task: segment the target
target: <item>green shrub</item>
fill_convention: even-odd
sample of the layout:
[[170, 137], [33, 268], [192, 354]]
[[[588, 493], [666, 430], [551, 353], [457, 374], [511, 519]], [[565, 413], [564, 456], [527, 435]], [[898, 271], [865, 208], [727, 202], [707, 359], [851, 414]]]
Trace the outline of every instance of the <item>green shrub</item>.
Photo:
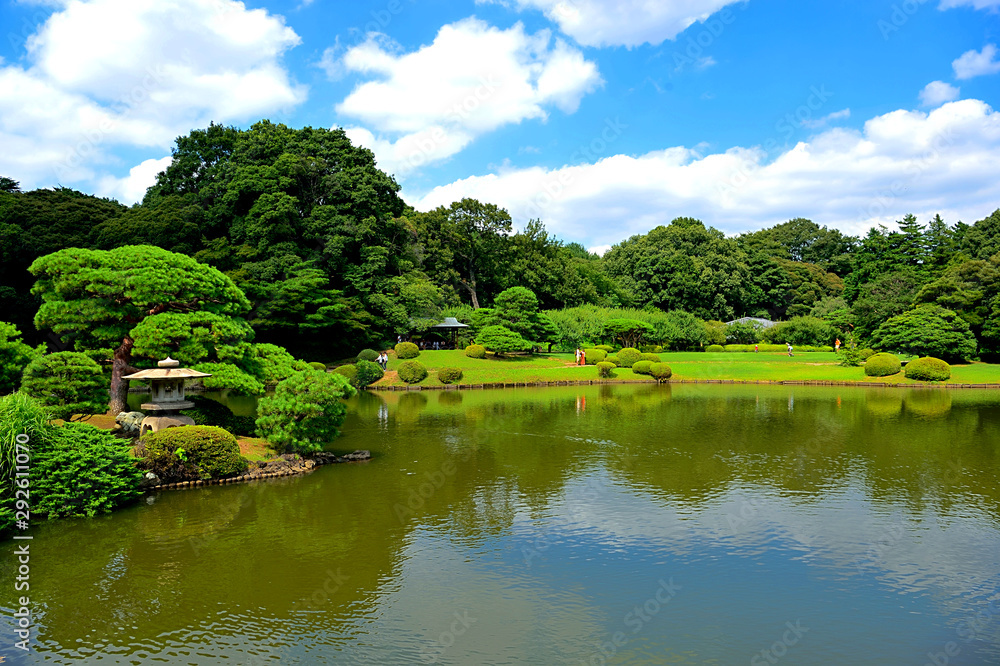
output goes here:
[[936, 305], [920, 305], [914, 309], [893, 317], [882, 323], [872, 335], [875, 346], [902, 354], [922, 356], [930, 356], [956, 362], [972, 358], [976, 352], [976, 340], [967, 321], [955, 312]]
[[798, 316], [762, 331], [762, 341], [775, 344], [790, 343], [796, 347], [803, 347], [807, 345], [829, 345], [840, 333], [827, 322], [818, 318], [809, 316]]
[[463, 375], [462, 369], [457, 367], [446, 367], [438, 369], [437, 376], [439, 381], [444, 384], [451, 384], [461, 379]]
[[319, 373], [312, 371], [298, 372], [278, 384], [274, 394], [260, 399], [258, 407], [257, 429], [270, 443], [281, 450], [302, 453], [319, 451], [339, 434], [339, 428], [346, 416], [346, 408], [342, 400], [356, 395], [357, 391], [342, 374], [334, 373]]
[[481, 345], [473, 344], [465, 347], [465, 355], [470, 358], [477, 359], [486, 359], [486, 349]]
[[664, 382], [670, 379], [672, 375], [672, 371], [669, 365], [665, 363], [658, 363], [650, 365], [650, 375], [655, 378], [659, 382]]
[[614, 371], [616, 367], [613, 363], [605, 362], [600, 362], [596, 364], [599, 378], [614, 378], [615, 376]]
[[861, 354], [862, 358], [866, 361], [872, 356], [876, 354], [875, 350], [868, 348], [861, 350], [860, 354]]
[[613, 354], [606, 356], [605, 361], [614, 364], [617, 368], [618, 366], [618, 359], [617, 355]]
[[370, 349], [364, 349], [360, 352], [359, 352], [356, 358], [357, 361], [363, 360], [371, 362], [375, 362], [380, 355], [377, 351]]
[[648, 360], [642, 360], [635, 362], [632, 366], [632, 370], [634, 374], [648, 375], [652, 374], [650, 368], [651, 368], [652, 362]]
[[932, 357], [923, 357], [911, 361], [906, 365], [905, 374], [906, 378], [924, 381], [945, 381], [951, 378], [951, 368], [949, 364], [943, 360]]
[[[188, 474], [192, 473], [202, 480], [223, 478], [240, 474], [247, 469], [248, 463], [240, 454], [238, 443], [233, 435], [219, 427], [195, 425], [170, 428], [145, 434], [139, 442], [146, 451], [141, 463], [144, 469], [155, 472], [164, 482], [174, 481], [178, 475], [189, 479]], [[178, 459], [182, 464], [177, 464]]]
[[857, 367], [862, 365], [865, 360], [861, 351], [854, 349], [845, 349], [840, 352], [840, 360], [839, 365], [846, 367]]
[[357, 367], [353, 364], [347, 364], [335, 368], [334, 373], [344, 376], [349, 382], [353, 386], [356, 380], [357, 374]]
[[704, 350], [708, 353], [717, 353], [726, 352], [725, 348], [721, 345], [710, 345]]
[[36, 399], [44, 406], [52, 418], [69, 420], [76, 415], [87, 417], [94, 414], [102, 414], [107, 411], [109, 382], [96, 362], [86, 355], [78, 352], [59, 352], [37, 357], [28, 364], [24, 371], [21, 387], [23, 392]]
[[320, 362], [307, 362], [310, 368], [324, 372], [327, 370], [326, 365]]
[[615, 347], [608, 345], [596, 345], [595, 348], [601, 350], [603, 350], [606, 354], [610, 354], [615, 351]]
[[38, 402], [20, 391], [0, 398], [0, 535], [7, 533], [14, 525], [16, 455], [17, 451], [17, 436], [26, 435], [31, 443], [38, 445], [42, 440], [44, 433], [51, 428], [46, 411]]
[[597, 348], [583, 350], [585, 355], [585, 361], [586, 365], [595, 365], [600, 362], [605, 361], [609, 353], [603, 349]]
[[182, 410], [181, 414], [192, 418], [196, 425], [215, 426], [220, 427], [237, 436], [252, 436], [255, 432], [255, 418], [248, 416], [236, 416], [226, 405], [206, 397], [195, 395], [190, 395], [186, 398], [196, 404], [192, 409]]
[[901, 364], [899, 360], [895, 355], [887, 353], [881, 353], [871, 356], [865, 363], [864, 369], [866, 376], [879, 377], [890, 376], [899, 373], [901, 369]]
[[354, 379], [351, 383], [356, 388], [363, 388], [383, 378], [384, 372], [379, 364], [366, 360], [359, 360], [355, 366], [356, 370]]
[[490, 325], [483, 328], [476, 337], [475, 342], [499, 355], [515, 352], [530, 351], [532, 347], [531, 343], [523, 338], [520, 334], [501, 325]]
[[426, 378], [428, 373], [426, 367], [418, 361], [407, 361], [399, 365], [398, 372], [399, 378], [406, 383], [411, 384], [416, 384], [422, 381]]
[[643, 353], [641, 360], [643, 361], [647, 361], [651, 363], [658, 363], [662, 362], [661, 358], [655, 353]]
[[32, 513], [46, 515], [50, 518], [69, 517], [91, 517], [99, 513], [106, 513], [138, 497], [142, 475], [130, 454], [130, 444], [105, 431], [86, 424], [68, 423], [60, 427], [53, 427], [46, 432], [40, 445], [33, 446], [31, 496]]
[[21, 340], [21, 332], [12, 324], [0, 320], [0, 395], [4, 395], [16, 390], [21, 380], [22, 374], [26, 366], [36, 357], [44, 354], [45, 346], [41, 345], [35, 350]]
[[630, 369], [635, 362], [642, 360], [642, 354], [638, 349], [627, 347], [622, 349], [616, 354], [617, 358], [617, 366]]
[[418, 357], [420, 353], [419, 347], [415, 344], [411, 342], [401, 342], [394, 346], [397, 357], [401, 360], [413, 359]]

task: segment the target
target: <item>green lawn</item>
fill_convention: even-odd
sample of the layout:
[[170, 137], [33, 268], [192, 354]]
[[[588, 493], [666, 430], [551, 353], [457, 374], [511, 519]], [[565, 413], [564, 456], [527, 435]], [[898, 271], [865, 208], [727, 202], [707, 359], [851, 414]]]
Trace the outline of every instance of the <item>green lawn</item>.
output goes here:
[[[727, 353], [677, 352], [658, 355], [673, 368], [673, 380], [809, 381], [868, 382], [920, 384], [904, 377], [902, 373], [892, 377], [872, 378], [865, 376], [862, 367], [842, 367], [838, 365], [838, 356], [831, 352], [797, 353], [793, 358], [781, 353]], [[444, 351], [424, 351], [416, 360], [428, 367], [429, 375], [420, 386], [443, 386], [437, 379], [436, 370], [441, 367], [461, 367], [464, 375], [458, 384], [582, 381], [598, 379], [595, 366], [576, 366], [572, 364], [574, 354], [545, 354], [507, 358], [472, 359], [465, 356], [464, 351]], [[975, 363], [953, 366], [952, 384], [1000, 384], [1000, 365]], [[653, 380], [647, 376], [636, 375], [627, 369], [616, 369], [616, 380], [647, 382]], [[378, 382], [375, 386], [405, 385], [394, 374]], [[387, 370], [396, 371], [401, 361], [392, 357]]]

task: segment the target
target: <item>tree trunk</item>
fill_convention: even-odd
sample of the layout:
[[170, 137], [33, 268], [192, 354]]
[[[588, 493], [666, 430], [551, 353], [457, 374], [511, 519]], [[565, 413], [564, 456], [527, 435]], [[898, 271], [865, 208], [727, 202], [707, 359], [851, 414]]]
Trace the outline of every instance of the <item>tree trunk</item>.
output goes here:
[[122, 379], [124, 375], [130, 374], [136, 369], [131, 366], [131, 354], [134, 344], [131, 337], [126, 336], [119, 347], [114, 351], [110, 389], [110, 403], [109, 407], [111, 414], [116, 415], [123, 411], [127, 411], [127, 400], [129, 384], [129, 380]]
[[469, 280], [464, 284], [470, 293], [471, 301], [473, 309], [480, 309], [476, 286], [476, 278], [471, 259], [468, 264]]

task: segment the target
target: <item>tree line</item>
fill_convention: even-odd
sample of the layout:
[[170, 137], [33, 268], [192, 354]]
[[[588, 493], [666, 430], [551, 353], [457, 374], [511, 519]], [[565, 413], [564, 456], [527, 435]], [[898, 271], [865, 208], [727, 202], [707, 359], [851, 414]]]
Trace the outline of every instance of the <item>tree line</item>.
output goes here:
[[0, 178], [0, 308], [32, 346], [44, 342], [57, 349], [66, 342], [39, 312], [43, 294], [28, 268], [35, 260], [66, 248], [109, 251], [130, 246], [153, 246], [181, 254], [221, 272], [245, 297], [227, 335], [248, 364], [247, 341], [285, 347], [298, 356], [350, 357], [358, 349], [426, 330], [446, 313], [471, 323], [474, 310], [493, 308], [499, 295], [517, 286], [531, 290], [553, 327], [578, 326], [596, 311], [608, 311], [606, 319], [622, 318], [620, 310], [667, 315], [674, 338], [689, 342], [697, 338], [692, 320], [727, 321], [746, 315], [784, 321], [808, 316], [863, 344], [878, 343], [878, 330], [889, 321], [912, 313], [913, 326], [925, 326], [929, 317], [966, 327], [979, 357], [1000, 353], [1000, 210], [973, 224], [903, 218], [895, 231], [878, 226], [859, 239], [800, 218], [732, 238], [701, 221], [681, 216], [619, 243], [602, 257], [550, 235], [541, 220], [530, 220], [517, 232], [508, 213], [494, 204], [466, 199], [426, 212], [417, 211], [400, 198], [397, 181], [377, 168], [372, 152], [352, 145], [342, 130], [296, 129], [262, 120], [246, 130], [214, 124], [177, 139], [171, 162], [139, 204], [130, 207], [65, 188], [22, 192], [12, 178]]

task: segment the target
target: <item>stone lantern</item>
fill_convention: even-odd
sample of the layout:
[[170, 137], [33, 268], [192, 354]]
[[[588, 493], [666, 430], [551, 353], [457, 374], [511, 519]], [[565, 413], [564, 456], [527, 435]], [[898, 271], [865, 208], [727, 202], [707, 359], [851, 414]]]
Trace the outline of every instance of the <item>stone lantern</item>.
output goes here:
[[145, 380], [151, 382], [151, 401], [141, 405], [140, 409], [144, 412], [151, 413], [142, 420], [140, 427], [140, 436], [150, 431], [155, 432], [162, 429], [195, 424], [192, 418], [178, 414], [180, 410], [194, 408], [194, 403], [184, 399], [184, 382], [188, 379], [209, 377], [212, 375], [185, 368], [179, 368], [179, 362], [168, 357], [158, 362], [158, 368], [145, 370], [123, 377], [128, 380]]

